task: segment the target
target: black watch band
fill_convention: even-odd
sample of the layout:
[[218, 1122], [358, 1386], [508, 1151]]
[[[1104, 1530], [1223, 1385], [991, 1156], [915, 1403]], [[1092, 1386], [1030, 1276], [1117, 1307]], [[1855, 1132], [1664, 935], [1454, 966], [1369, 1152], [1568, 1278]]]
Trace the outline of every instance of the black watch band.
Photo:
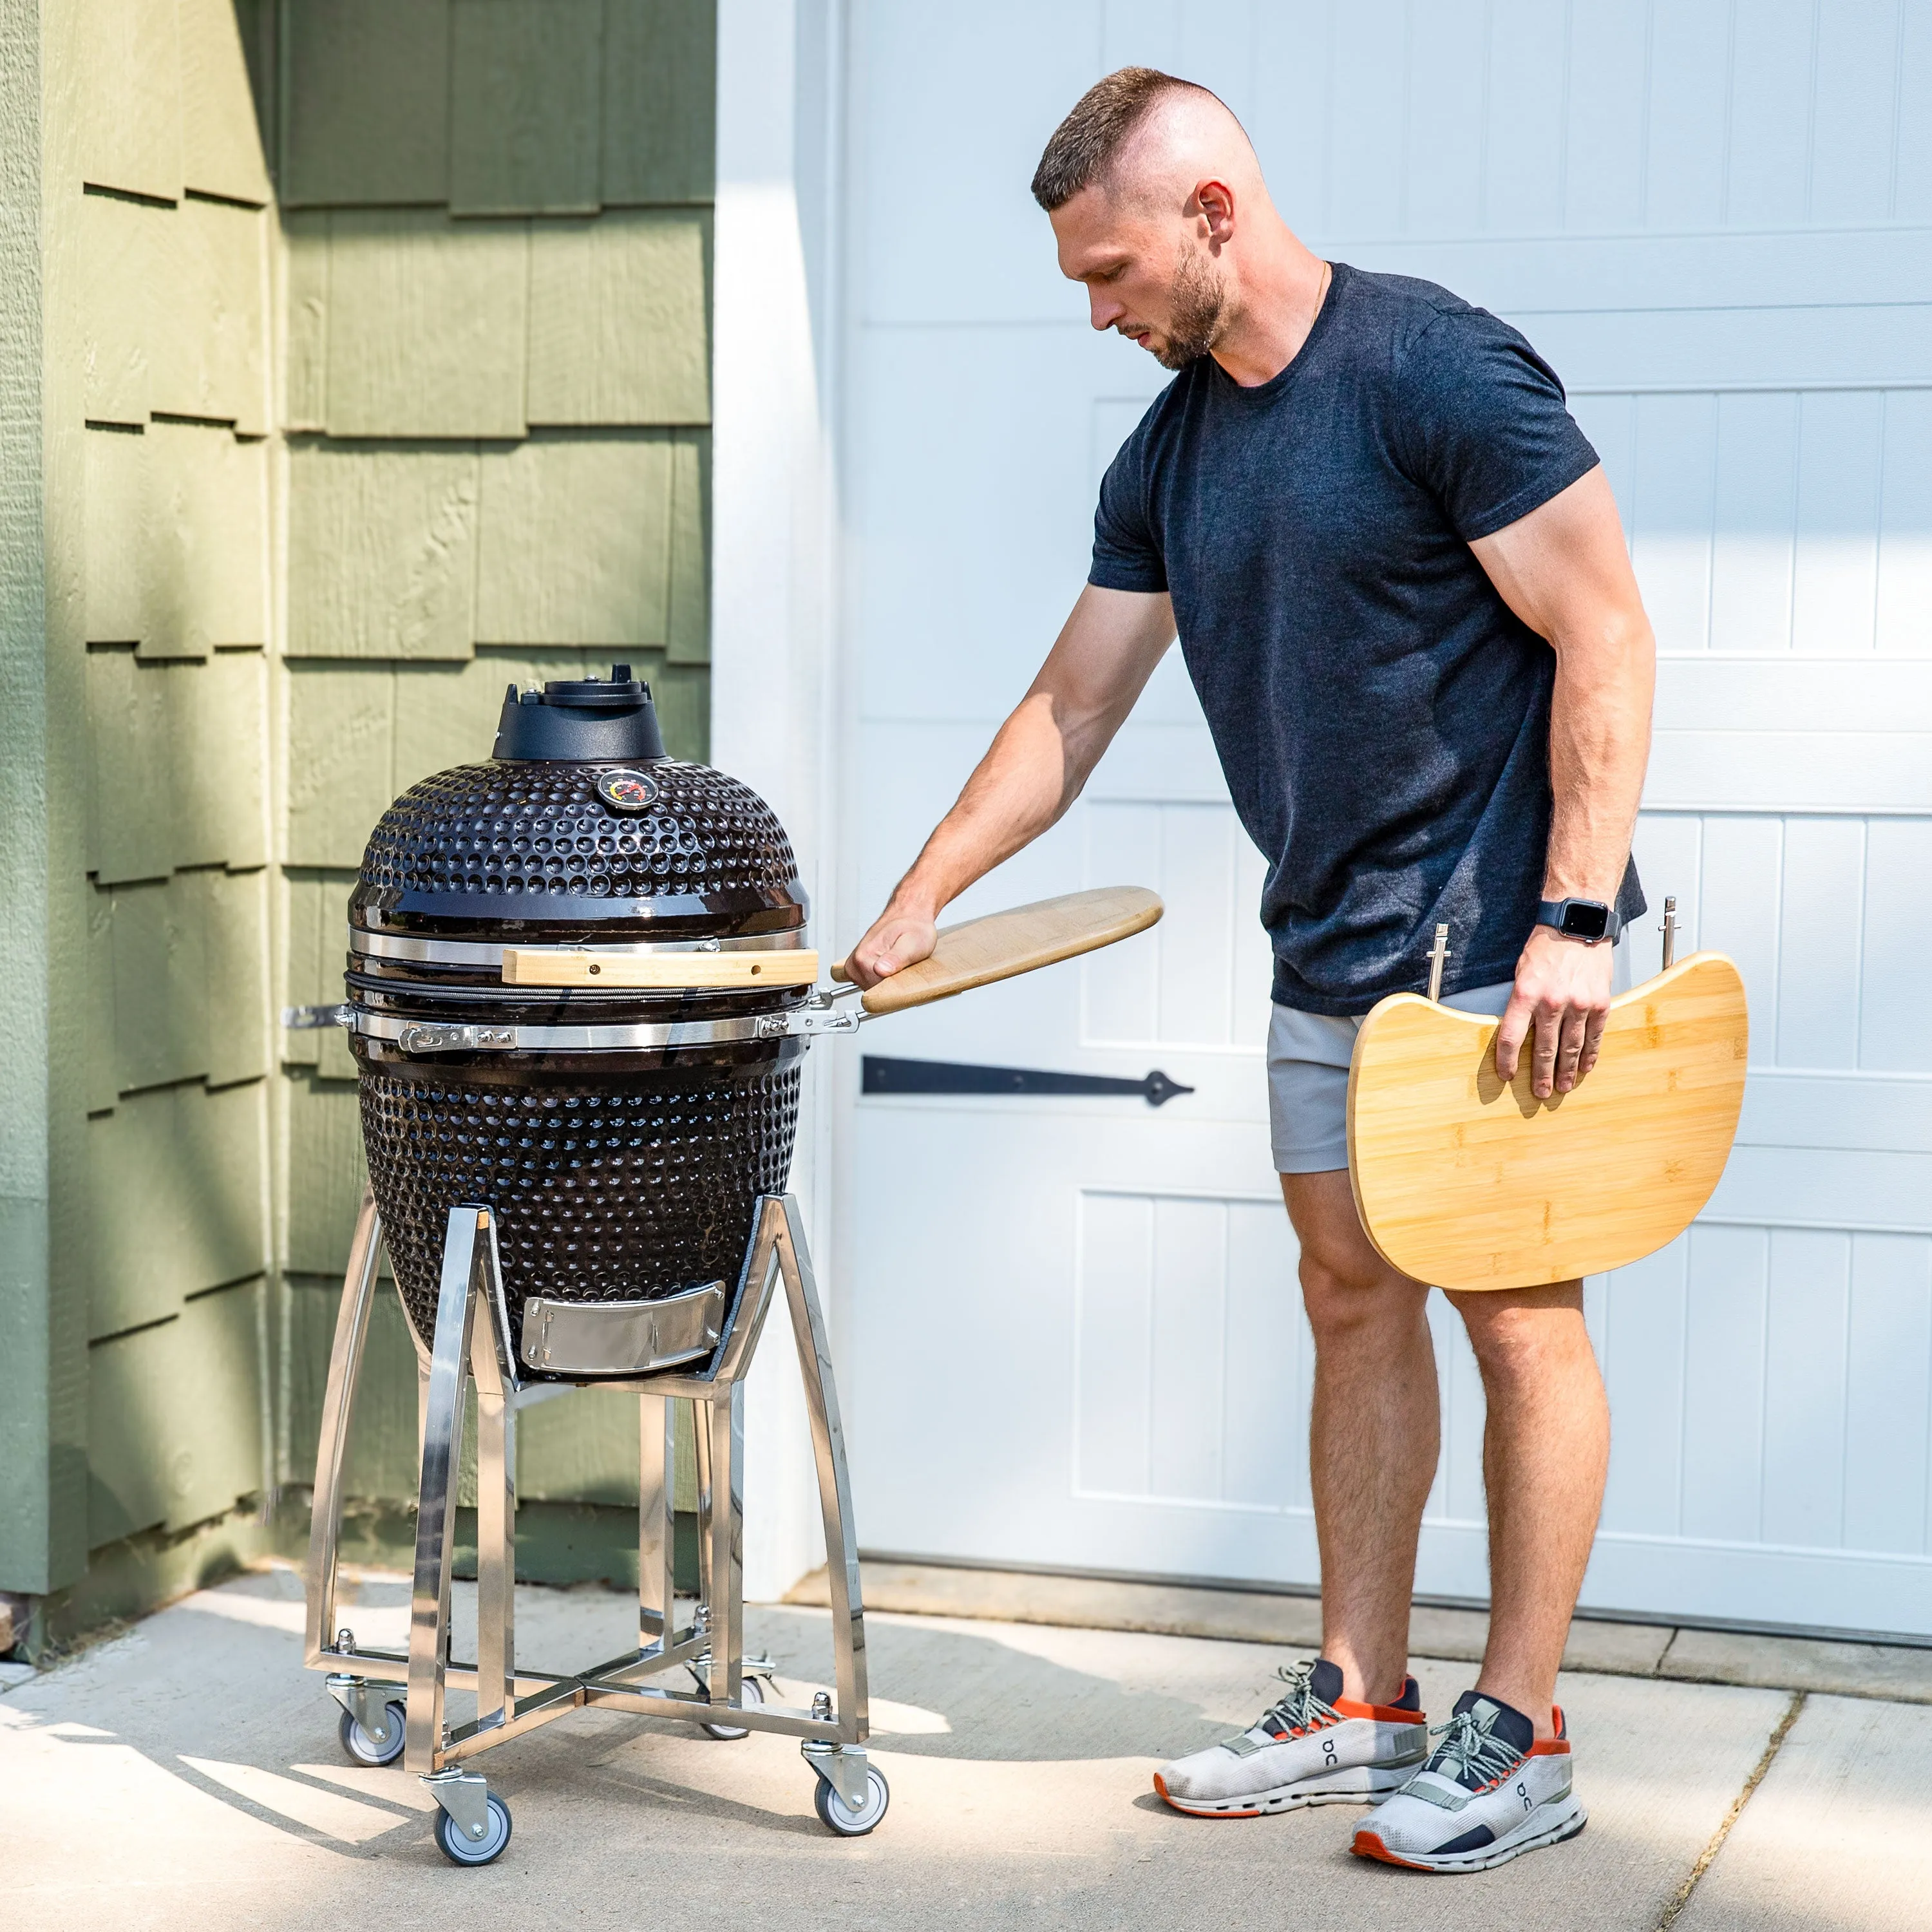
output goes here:
[[1551, 926], [1562, 934], [1590, 944], [1607, 940], [1613, 943], [1619, 938], [1624, 923], [1612, 907], [1602, 902], [1580, 898], [1568, 898], [1556, 901], [1539, 901], [1536, 923]]

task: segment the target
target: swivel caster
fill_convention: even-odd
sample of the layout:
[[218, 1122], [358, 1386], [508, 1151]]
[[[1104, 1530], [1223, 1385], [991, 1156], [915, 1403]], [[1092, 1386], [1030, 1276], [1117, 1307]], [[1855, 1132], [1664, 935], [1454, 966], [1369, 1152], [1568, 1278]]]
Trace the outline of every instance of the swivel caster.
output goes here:
[[[698, 1727], [712, 1738], [722, 1741], [734, 1741], [744, 1738], [750, 1734], [748, 1728], [701, 1720]], [[747, 1676], [741, 1679], [741, 1701], [743, 1705], [762, 1706], [765, 1700], [762, 1686], [758, 1678]]]
[[862, 1804], [856, 1809], [848, 1805], [826, 1778], [818, 1778], [814, 1804], [821, 1822], [837, 1835], [857, 1838], [870, 1833], [884, 1816], [890, 1802], [890, 1790], [885, 1777], [876, 1767], [868, 1767], [866, 1794]]
[[510, 1842], [512, 1826], [510, 1811], [502, 1799], [493, 1792], [487, 1796], [482, 1835], [473, 1838], [447, 1810], [439, 1807], [434, 1821], [436, 1845], [448, 1860], [459, 1866], [480, 1866], [495, 1861]]
[[344, 1750], [355, 1762], [372, 1768], [390, 1766], [400, 1759], [404, 1747], [405, 1706], [399, 1699], [384, 1704], [380, 1717], [386, 1728], [379, 1732], [370, 1732], [347, 1708], [340, 1712], [338, 1734]]

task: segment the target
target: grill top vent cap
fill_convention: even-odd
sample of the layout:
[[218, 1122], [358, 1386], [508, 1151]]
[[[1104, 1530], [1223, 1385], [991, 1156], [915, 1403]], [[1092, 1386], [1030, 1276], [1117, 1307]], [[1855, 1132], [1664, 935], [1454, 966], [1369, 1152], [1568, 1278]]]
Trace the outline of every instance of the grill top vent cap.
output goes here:
[[551, 680], [539, 692], [519, 692], [514, 683], [508, 687], [491, 755], [501, 761], [550, 760], [628, 763], [664, 760], [667, 755], [649, 686], [632, 677], [628, 664], [614, 664], [609, 680]]

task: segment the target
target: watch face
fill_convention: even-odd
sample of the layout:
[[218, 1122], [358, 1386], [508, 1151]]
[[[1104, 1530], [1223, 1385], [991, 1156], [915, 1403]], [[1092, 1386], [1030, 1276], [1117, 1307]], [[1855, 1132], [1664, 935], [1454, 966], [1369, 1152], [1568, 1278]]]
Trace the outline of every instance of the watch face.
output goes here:
[[1601, 903], [1573, 899], [1565, 902], [1558, 930], [1566, 936], [1592, 940], [1602, 939], [1608, 929], [1609, 908]]

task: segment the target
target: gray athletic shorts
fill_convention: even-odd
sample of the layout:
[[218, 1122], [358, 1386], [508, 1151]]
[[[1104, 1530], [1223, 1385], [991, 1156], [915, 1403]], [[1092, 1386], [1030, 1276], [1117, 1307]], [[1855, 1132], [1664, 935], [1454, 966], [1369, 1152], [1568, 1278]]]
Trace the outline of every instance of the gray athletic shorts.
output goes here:
[[[1348, 1163], [1346, 1123], [1348, 1069], [1362, 1017], [1318, 1015], [1276, 1005], [1273, 1008], [1267, 1050], [1272, 1150], [1277, 1172], [1300, 1174], [1346, 1168]], [[1513, 990], [1513, 980], [1446, 995], [1442, 1004], [1466, 1011], [1497, 1017], [1504, 1010]], [[1629, 986], [1628, 955], [1618, 945], [1613, 971], [1612, 989], [1621, 992]]]

